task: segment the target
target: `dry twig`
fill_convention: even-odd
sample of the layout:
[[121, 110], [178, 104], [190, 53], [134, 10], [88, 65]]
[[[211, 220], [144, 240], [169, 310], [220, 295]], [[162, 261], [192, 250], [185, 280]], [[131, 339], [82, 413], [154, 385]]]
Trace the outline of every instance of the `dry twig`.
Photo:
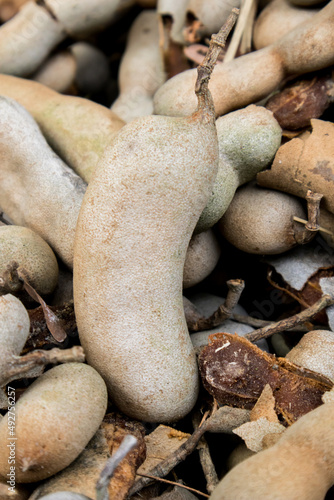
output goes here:
[[65, 349], [54, 348], [50, 350], [36, 350], [20, 357], [13, 357], [8, 360], [8, 364], [6, 364], [4, 376], [1, 382], [1, 386], [4, 386], [14, 380], [27, 377], [28, 373], [34, 370], [38, 367], [46, 366], [47, 364], [51, 364], [71, 362], [84, 362], [85, 358], [84, 349], [80, 346], [75, 346], [69, 349]]
[[[207, 491], [211, 494], [214, 489], [217, 485], [219, 481], [211, 456], [209, 447], [207, 441], [203, 435], [198, 444], [197, 449], [198, 447], [200, 461], [207, 484]], [[193, 418], [194, 429], [198, 428], [200, 421], [200, 414], [196, 413]]]
[[200, 491], [182, 484], [176, 482], [153, 476], [146, 474], [137, 473], [137, 475], [141, 476], [142, 477], [151, 478], [149, 479], [160, 481], [169, 484], [182, 488], [186, 489], [204, 497], [209, 498], [209, 495], [206, 494]]
[[236, 279], [227, 281], [228, 291], [225, 303], [220, 306], [209, 318], [202, 318], [198, 320], [193, 324], [188, 324], [189, 330], [194, 332], [206, 330], [213, 328], [220, 325], [227, 319], [231, 316], [234, 308], [237, 304], [239, 300], [241, 294], [244, 288], [244, 281]]
[[143, 477], [137, 481], [129, 491], [129, 496], [133, 495], [152, 482], [152, 476], [156, 479], [165, 477], [176, 466], [194, 451], [199, 441], [209, 426], [211, 416], [203, 422], [194, 432], [183, 445], [165, 459], [163, 460], [150, 470], [149, 477]]
[[298, 325], [310, 320], [317, 314], [325, 308], [330, 306], [334, 304], [334, 297], [327, 295], [323, 295], [318, 301], [311, 306], [301, 312], [290, 317], [282, 320], [249, 333], [245, 335], [245, 338], [252, 342], [255, 342], [261, 339], [269, 337], [275, 333], [279, 333], [283, 331], [289, 330]]

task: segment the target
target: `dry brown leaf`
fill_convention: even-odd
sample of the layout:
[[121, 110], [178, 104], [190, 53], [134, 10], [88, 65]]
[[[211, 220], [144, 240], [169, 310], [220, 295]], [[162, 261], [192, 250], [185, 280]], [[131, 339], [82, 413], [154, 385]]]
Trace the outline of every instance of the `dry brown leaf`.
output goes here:
[[145, 437], [146, 449], [146, 459], [143, 464], [139, 467], [138, 472], [142, 474], [148, 473], [160, 462], [173, 453], [185, 443], [190, 436], [190, 434], [184, 434], [182, 438], [176, 432], [176, 436], [170, 435], [176, 430], [168, 426], [159, 425], [154, 431]]
[[330, 122], [315, 119], [311, 120], [312, 130], [311, 134], [306, 132], [299, 137], [292, 140], [280, 147], [270, 170], [264, 171], [257, 174], [257, 182], [262, 186], [279, 190], [304, 198], [310, 188], [313, 192], [323, 194], [323, 206], [334, 214], [334, 124]]
[[[62, 346], [52, 336], [47, 326], [43, 309], [41, 306], [28, 311], [30, 322], [30, 334], [22, 352], [23, 355], [35, 349], [41, 349], [46, 345], [50, 346], [50, 344], [57, 346]], [[74, 311], [73, 301], [72, 301], [60, 306], [51, 306], [49, 307], [61, 322], [65, 330], [68, 337], [66, 338], [74, 339], [74, 338], [78, 339], [78, 334]]]
[[265, 418], [270, 422], [279, 423], [277, 415], [275, 411], [275, 400], [272, 389], [269, 384], [266, 384], [260, 396], [255, 405], [252, 409], [250, 413], [250, 420], [255, 421], [261, 418]]
[[219, 433], [232, 433], [235, 428], [250, 420], [250, 411], [246, 409], [242, 408], [236, 408], [229, 406], [221, 406], [210, 418], [210, 424], [207, 429], [208, 432]]
[[246, 423], [236, 429], [232, 431], [239, 436], [244, 440], [247, 447], [252, 451], [257, 452], [261, 451], [264, 447], [263, 442], [264, 438], [273, 434], [281, 434], [286, 428], [281, 424], [277, 422], [269, 422], [266, 418], [262, 417], [258, 419], [258, 420]]
[[[32, 286], [25, 280], [24, 281], [24, 287], [27, 292], [35, 301], [40, 303], [44, 314], [46, 323], [49, 330], [54, 338], [58, 342], [62, 342], [66, 339], [67, 335], [60, 321], [56, 315]], [[25, 279], [21, 276], [19, 276], [23, 279]]]
[[333, 387], [333, 383], [325, 377], [306, 369], [297, 366], [282, 358], [278, 358], [263, 351], [247, 340], [239, 336], [225, 333], [221, 333], [210, 336], [211, 343], [203, 349], [198, 359], [203, 385], [219, 404], [252, 409], [266, 384], [270, 385], [275, 397], [275, 410], [285, 425], [290, 425], [304, 414], [322, 404], [321, 395]]

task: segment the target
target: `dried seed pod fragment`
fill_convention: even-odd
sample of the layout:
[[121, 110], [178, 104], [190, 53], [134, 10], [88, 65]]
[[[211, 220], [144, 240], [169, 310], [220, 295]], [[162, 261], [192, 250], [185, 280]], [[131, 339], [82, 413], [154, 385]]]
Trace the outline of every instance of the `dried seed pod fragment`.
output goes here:
[[55, 494], [62, 491], [66, 491], [79, 494], [84, 494], [95, 500], [96, 496], [96, 484], [102, 470], [113, 452], [117, 450], [124, 437], [130, 434], [137, 438], [138, 444], [117, 469], [109, 485], [109, 495], [114, 500], [124, 499], [135, 478], [135, 473], [139, 465], [144, 461], [146, 453], [146, 446], [144, 440], [144, 427], [138, 422], [132, 421], [119, 414], [114, 413], [106, 415], [98, 430], [87, 446], [74, 462], [54, 476], [41, 483], [28, 500], [39, 500], [46, 495]]
[[272, 111], [275, 117], [283, 129], [296, 130], [310, 126], [312, 119], [319, 118], [329, 106], [333, 99], [331, 95], [334, 85], [332, 76], [318, 76], [316, 75], [309, 78], [300, 79], [287, 86], [280, 92], [269, 99], [266, 104], [266, 108]]
[[315, 119], [311, 119], [312, 133], [306, 132], [299, 137], [292, 140], [280, 147], [276, 155], [271, 169], [257, 174], [257, 182], [262, 186], [286, 192], [301, 197], [305, 197], [309, 189], [315, 192], [323, 194], [323, 206], [334, 214], [334, 124], [330, 122]]
[[211, 393], [220, 404], [229, 405], [251, 409], [255, 404], [266, 384], [270, 385], [274, 393], [276, 404], [275, 408], [277, 413], [282, 419], [284, 423], [289, 425], [306, 413], [322, 403], [321, 395], [332, 388], [332, 382], [319, 374], [296, 366], [282, 358], [277, 358], [263, 351], [245, 339], [236, 335], [221, 333], [212, 336], [211, 344], [203, 349], [199, 357], [199, 366], [204, 387]]

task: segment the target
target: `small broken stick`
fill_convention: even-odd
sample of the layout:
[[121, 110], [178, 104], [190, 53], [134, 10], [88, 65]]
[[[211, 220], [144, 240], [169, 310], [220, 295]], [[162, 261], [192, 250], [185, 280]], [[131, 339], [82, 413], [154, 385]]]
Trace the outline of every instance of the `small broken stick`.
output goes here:
[[50, 364], [73, 362], [85, 362], [85, 355], [82, 346], [75, 346], [69, 349], [65, 349], [54, 348], [50, 350], [36, 350], [23, 356], [13, 356], [8, 360], [1, 376], [0, 385], [1, 387], [6, 385], [12, 381], [21, 378], [27, 378], [36, 377], [41, 374], [45, 365]]
[[[206, 484], [207, 491], [211, 494], [214, 489], [217, 485], [219, 481], [216, 471], [215, 467], [212, 460], [209, 447], [206, 440], [203, 435], [198, 444], [197, 448], [199, 453], [200, 461], [206, 481], [207, 485]], [[199, 413], [195, 413], [193, 417], [193, 421], [194, 429], [198, 428], [201, 419]]]
[[136, 437], [132, 435], [126, 435], [118, 448], [112, 456], [107, 462], [105, 466], [101, 472], [100, 477], [97, 483], [96, 488], [96, 500], [109, 500], [109, 493], [108, 491], [110, 479], [112, 478], [117, 467], [120, 463], [136, 445], [137, 445], [138, 441]]
[[227, 281], [228, 291], [225, 303], [220, 306], [210, 317], [206, 318], [203, 317], [197, 320], [193, 323], [188, 322], [188, 327], [190, 331], [194, 332], [211, 329], [221, 324], [232, 315], [233, 310], [239, 301], [240, 297], [245, 285], [243, 280], [236, 279]]

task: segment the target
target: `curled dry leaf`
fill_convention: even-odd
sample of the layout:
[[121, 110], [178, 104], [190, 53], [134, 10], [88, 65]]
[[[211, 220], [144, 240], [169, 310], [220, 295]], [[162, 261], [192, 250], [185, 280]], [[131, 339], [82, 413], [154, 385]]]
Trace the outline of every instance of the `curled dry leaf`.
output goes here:
[[297, 366], [282, 358], [278, 358], [261, 350], [245, 339], [236, 335], [221, 333], [211, 336], [211, 343], [203, 349], [198, 359], [200, 371], [204, 387], [213, 395], [219, 404], [251, 409], [256, 402], [266, 384], [270, 384], [275, 396], [275, 411], [285, 425], [290, 425], [304, 414], [322, 404], [321, 395], [332, 388], [332, 382], [325, 377], [306, 369]]
[[261, 451], [264, 448], [276, 441], [277, 435], [283, 432], [285, 428], [279, 421], [275, 409], [275, 399], [271, 388], [268, 383], [264, 388], [257, 402], [251, 411], [250, 415], [251, 421], [244, 424], [232, 431], [241, 437], [245, 442], [249, 449], [255, 452]]
[[[239, 436], [245, 441], [247, 448], [254, 452], [258, 452], [267, 447], [264, 443], [265, 439], [273, 435], [281, 434], [285, 429], [283, 425], [277, 422], [271, 422], [265, 418], [261, 416], [258, 420], [246, 423], [234, 430], [233, 432]], [[276, 436], [274, 436], [275, 440]]]
[[308, 190], [323, 194], [323, 206], [334, 214], [334, 123], [313, 119], [311, 121], [312, 129], [312, 133], [306, 132], [280, 147], [276, 155], [271, 169], [257, 174], [257, 182], [262, 186], [279, 190], [305, 198]]
[[164, 425], [159, 425], [154, 431], [145, 437], [146, 449], [146, 459], [143, 464], [139, 467], [138, 472], [142, 474], [147, 473], [171, 454], [173, 453], [185, 443], [190, 436], [190, 434], [181, 433], [183, 434], [181, 435], [172, 428]]
[[[26, 343], [22, 352], [23, 355], [34, 349], [40, 349], [47, 345], [53, 344], [56, 346], [61, 346], [62, 344], [56, 341], [50, 332], [47, 325], [42, 305], [36, 308], [28, 311], [30, 322], [30, 333]], [[62, 325], [67, 335], [67, 339], [78, 338], [78, 334], [77, 329], [74, 311], [73, 300], [67, 303], [59, 306], [50, 306], [49, 309], [55, 314]]]
[[[331, 280], [334, 273], [334, 257], [333, 252], [326, 252], [327, 245], [322, 239], [317, 236], [316, 240], [309, 245], [297, 248], [285, 255], [280, 256], [266, 257], [265, 261], [272, 266], [282, 279], [283, 283], [277, 284], [277, 278], [273, 279], [270, 271], [268, 275], [268, 279], [273, 286], [287, 293], [299, 302], [304, 309], [314, 304], [326, 293], [330, 294], [334, 291], [333, 287], [327, 288], [322, 285], [327, 279]], [[332, 306], [317, 314], [314, 321], [326, 324], [333, 310]]]

